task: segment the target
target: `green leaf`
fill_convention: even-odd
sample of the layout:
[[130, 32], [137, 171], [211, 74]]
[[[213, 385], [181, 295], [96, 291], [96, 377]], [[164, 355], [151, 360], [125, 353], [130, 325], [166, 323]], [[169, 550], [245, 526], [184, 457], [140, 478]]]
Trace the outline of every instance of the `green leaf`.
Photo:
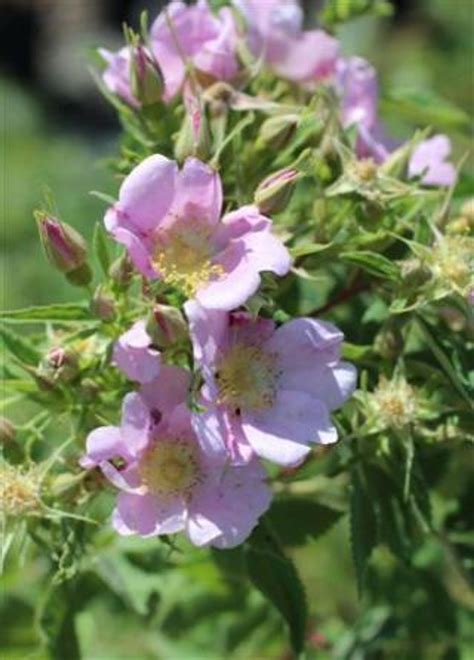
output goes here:
[[50, 322], [64, 322], [87, 321], [93, 320], [87, 305], [82, 303], [68, 303], [64, 304], [54, 304], [47, 306], [35, 306], [22, 309], [5, 311], [1, 312], [0, 320], [4, 322], [25, 323]]
[[425, 89], [403, 88], [405, 89], [392, 90], [388, 96], [381, 101], [382, 111], [398, 115], [414, 121], [418, 125], [430, 125], [441, 129], [462, 131], [467, 133], [470, 129], [470, 119], [466, 113], [448, 101]]
[[103, 271], [107, 278], [110, 265], [110, 260], [106, 238], [104, 230], [100, 223], [96, 223], [94, 231], [93, 240], [93, 248], [96, 255]]
[[377, 253], [369, 251], [359, 251], [355, 252], [345, 252], [340, 255], [342, 260], [358, 266], [374, 276], [393, 281], [398, 281], [400, 278], [400, 271], [397, 265], [385, 257]]
[[288, 499], [276, 499], [271, 507], [268, 517], [282, 545], [291, 547], [304, 545], [308, 539], [315, 539], [327, 532], [342, 516], [343, 512], [306, 498], [299, 497]]
[[418, 315], [417, 320], [417, 324], [420, 329], [425, 340], [429, 347], [453, 385], [461, 396], [468, 404], [472, 409], [474, 406], [472, 397], [468, 394], [455, 369], [450, 360], [439, 343], [432, 334], [428, 326], [422, 318]]
[[353, 469], [352, 476], [350, 507], [350, 527], [351, 545], [353, 560], [356, 572], [357, 583], [359, 592], [361, 595], [364, 585], [368, 561], [377, 542], [377, 521], [371, 495], [368, 489], [362, 469]]
[[40, 632], [44, 639], [52, 660], [80, 660], [81, 655], [74, 622], [75, 604], [74, 594], [69, 592], [69, 588], [65, 586], [61, 588], [51, 588], [46, 594], [41, 604], [37, 621], [39, 626]]
[[37, 366], [41, 358], [40, 354], [34, 346], [29, 342], [15, 333], [7, 327], [0, 325], [0, 338], [2, 339], [5, 346], [17, 359], [24, 363]]
[[372, 345], [358, 345], [347, 342], [343, 342], [342, 349], [342, 356], [345, 360], [357, 362], [365, 359], [369, 357], [373, 354], [373, 349]]
[[285, 556], [268, 526], [261, 522], [250, 538], [245, 553], [248, 574], [253, 584], [280, 612], [285, 619], [289, 628], [291, 645], [295, 654], [298, 655], [304, 651], [307, 617], [307, 606], [304, 588], [292, 561]]
[[109, 205], [115, 205], [117, 201], [117, 200], [112, 197], [111, 195], [98, 191], [90, 191], [89, 194], [94, 197], [95, 197], [108, 204]]

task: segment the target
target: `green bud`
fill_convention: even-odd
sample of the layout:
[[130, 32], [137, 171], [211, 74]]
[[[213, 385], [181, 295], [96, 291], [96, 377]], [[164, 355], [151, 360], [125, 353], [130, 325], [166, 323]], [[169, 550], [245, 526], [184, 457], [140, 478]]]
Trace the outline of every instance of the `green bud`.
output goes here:
[[151, 338], [153, 345], [163, 348], [166, 348], [179, 342], [185, 340], [188, 336], [188, 328], [185, 320], [179, 309], [167, 305], [157, 304], [154, 307], [148, 319], [146, 329]]
[[155, 104], [161, 100], [164, 86], [163, 77], [157, 63], [154, 60], [148, 51], [142, 46], [137, 46], [132, 48], [130, 66], [130, 71], [131, 87], [133, 95], [144, 107]]
[[300, 175], [297, 169], [291, 168], [285, 168], [269, 176], [260, 183], [254, 195], [254, 200], [261, 213], [266, 214], [278, 213], [284, 210], [289, 202], [296, 182]]
[[116, 308], [114, 298], [106, 293], [103, 287], [99, 286], [96, 290], [91, 301], [91, 312], [103, 321], [112, 321], [115, 317]]
[[183, 162], [187, 157], [194, 156], [206, 161], [210, 153], [211, 145], [208, 122], [204, 108], [193, 99], [188, 99], [186, 103], [187, 109], [182, 125], [176, 140], [174, 152], [175, 156], [178, 161]]
[[273, 149], [279, 149], [283, 147], [290, 141], [294, 134], [299, 121], [299, 116], [296, 114], [287, 114], [283, 115], [278, 115], [271, 117], [264, 121], [260, 129], [258, 140], [263, 146], [271, 145]]
[[127, 253], [124, 253], [121, 257], [117, 258], [111, 265], [108, 272], [109, 276], [115, 283], [121, 287], [126, 288], [130, 285], [134, 270], [133, 266]]

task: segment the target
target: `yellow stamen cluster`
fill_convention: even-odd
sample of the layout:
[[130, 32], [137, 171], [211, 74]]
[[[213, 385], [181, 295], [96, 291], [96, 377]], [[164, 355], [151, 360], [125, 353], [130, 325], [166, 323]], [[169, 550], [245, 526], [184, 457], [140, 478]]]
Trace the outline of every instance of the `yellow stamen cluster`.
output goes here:
[[187, 441], [179, 440], [158, 440], [145, 454], [140, 462], [139, 471], [143, 484], [150, 493], [163, 496], [180, 495], [189, 496], [202, 475], [195, 447]]
[[39, 508], [40, 502], [40, 480], [37, 471], [33, 470], [26, 471], [20, 468], [4, 463], [0, 463], [0, 515], [11, 516], [17, 516], [34, 511]]
[[163, 280], [167, 283], [175, 286], [189, 297], [194, 296], [197, 290], [212, 280], [217, 279], [223, 275], [224, 271], [221, 265], [212, 263], [212, 254], [208, 230], [198, 224], [187, 223], [185, 227], [179, 221], [176, 226], [168, 230], [164, 239], [158, 237], [157, 246], [153, 261]]
[[219, 389], [219, 397], [220, 401], [238, 411], [242, 409], [257, 410], [271, 407], [275, 400], [278, 375], [275, 364], [275, 356], [262, 350], [258, 347], [235, 343], [219, 363], [215, 376]]
[[371, 397], [372, 401], [372, 406], [377, 417], [387, 425], [392, 427], [399, 428], [403, 427], [415, 420], [417, 415], [416, 391], [402, 378], [396, 378], [390, 381], [383, 377]]

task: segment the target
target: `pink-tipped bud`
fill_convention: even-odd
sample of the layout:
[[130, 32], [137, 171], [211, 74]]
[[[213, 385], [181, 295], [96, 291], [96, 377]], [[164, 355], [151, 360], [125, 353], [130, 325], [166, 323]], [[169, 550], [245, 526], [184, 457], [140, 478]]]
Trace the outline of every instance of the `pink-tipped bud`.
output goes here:
[[254, 200], [260, 211], [264, 214], [278, 213], [284, 210], [289, 202], [294, 186], [300, 175], [297, 169], [289, 168], [285, 168], [269, 176], [262, 181], [255, 192]]
[[79, 374], [78, 355], [72, 350], [57, 346], [49, 350], [39, 369], [39, 373], [44, 377], [51, 381], [56, 382], [68, 383], [74, 380]]
[[161, 100], [164, 86], [163, 77], [157, 64], [147, 49], [142, 46], [136, 46], [131, 50], [130, 69], [130, 76], [131, 88], [133, 95], [143, 107], [155, 104]]
[[204, 107], [200, 100], [191, 93], [187, 93], [184, 97], [184, 101], [186, 112], [181, 128], [176, 140], [174, 152], [177, 160], [182, 162], [190, 156], [194, 156], [204, 160], [208, 158], [210, 151], [210, 138], [208, 121]]
[[147, 323], [146, 329], [151, 338], [153, 345], [163, 348], [168, 347], [186, 339], [188, 335], [188, 330], [186, 322], [182, 314], [179, 309], [166, 305], [156, 304], [151, 313]]
[[82, 286], [86, 285], [92, 280], [92, 274], [87, 262], [87, 248], [85, 240], [78, 232], [69, 225], [58, 220], [42, 212], [36, 212], [35, 215], [42, 244], [47, 258], [53, 267], [65, 274], [67, 278], [71, 283]]

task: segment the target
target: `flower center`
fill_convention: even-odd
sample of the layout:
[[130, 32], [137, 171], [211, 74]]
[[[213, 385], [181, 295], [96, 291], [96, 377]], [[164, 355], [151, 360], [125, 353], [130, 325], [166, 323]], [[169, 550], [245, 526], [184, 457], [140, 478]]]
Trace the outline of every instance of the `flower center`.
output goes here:
[[272, 406], [276, 395], [276, 389], [278, 375], [275, 364], [275, 355], [263, 351], [258, 347], [236, 343], [219, 363], [215, 376], [219, 389], [219, 398], [222, 403], [232, 407], [237, 411], [241, 409], [264, 409]]
[[188, 495], [200, 480], [201, 472], [195, 448], [188, 442], [179, 440], [165, 440], [158, 442], [145, 453], [139, 464], [139, 472], [143, 483], [151, 493], [159, 495]]
[[179, 288], [189, 297], [194, 296], [197, 290], [211, 280], [220, 277], [224, 272], [221, 265], [212, 263], [212, 253], [208, 228], [196, 226], [192, 227], [190, 222], [184, 226], [180, 223], [175, 227], [171, 228], [162, 240], [159, 236], [154, 258], [154, 264], [159, 271], [164, 281]]

